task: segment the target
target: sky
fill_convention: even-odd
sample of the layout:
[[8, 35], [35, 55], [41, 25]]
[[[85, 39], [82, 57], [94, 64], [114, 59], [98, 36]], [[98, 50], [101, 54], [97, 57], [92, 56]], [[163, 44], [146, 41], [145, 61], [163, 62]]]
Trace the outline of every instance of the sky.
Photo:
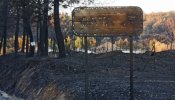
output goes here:
[[[141, 7], [144, 13], [158, 12], [162, 12], [175, 11], [175, 0], [95, 0], [94, 4], [89, 5], [87, 4], [84, 5], [89, 6], [137, 6]], [[70, 12], [74, 7], [66, 9], [62, 9], [62, 11], [70, 13]], [[80, 5], [75, 5], [75, 7], [82, 6], [82, 4], [78, 4]], [[81, 0], [82, 2], [84, 1], [88, 1], [86, 0]]]

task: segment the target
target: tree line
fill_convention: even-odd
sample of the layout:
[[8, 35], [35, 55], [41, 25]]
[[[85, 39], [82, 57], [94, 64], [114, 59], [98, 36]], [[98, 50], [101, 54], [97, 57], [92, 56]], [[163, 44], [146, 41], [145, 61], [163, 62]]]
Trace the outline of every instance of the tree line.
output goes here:
[[[49, 17], [48, 13], [52, 10], [53, 10], [54, 22], [54, 30], [57, 46], [58, 44], [59, 53], [59, 57], [61, 58], [66, 56], [64, 40], [61, 28], [59, 15], [60, 11], [59, 5], [65, 8], [66, 8], [73, 4], [81, 2], [78, 0], [1, 0], [0, 3], [1, 10], [0, 11], [0, 18], [1, 22], [0, 27], [0, 51], [2, 50], [4, 56], [6, 53], [7, 40], [8, 32], [11, 31], [14, 33], [15, 38], [14, 43], [14, 47], [15, 55], [18, 55], [19, 49], [18, 51], [19, 45], [18, 40], [20, 31], [22, 34], [23, 39], [21, 52], [25, 52], [26, 49], [26, 55], [30, 57], [34, 56], [35, 51], [35, 47], [36, 43], [38, 47], [38, 52], [40, 56], [48, 56], [48, 32], [49, 22], [48, 24]], [[33, 23], [35, 23], [35, 27], [36, 29], [34, 32], [32, 28]], [[34, 41], [34, 38], [33, 33], [36, 32], [36, 41]], [[10, 28], [10, 24], [12, 24], [13, 28]], [[92, 3], [92, 0], [87, 1]]]

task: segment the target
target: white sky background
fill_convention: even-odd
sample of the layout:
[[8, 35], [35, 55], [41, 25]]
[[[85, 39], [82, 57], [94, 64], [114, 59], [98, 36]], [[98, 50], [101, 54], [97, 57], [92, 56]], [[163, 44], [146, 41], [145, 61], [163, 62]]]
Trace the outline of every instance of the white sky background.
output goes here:
[[[175, 11], [175, 0], [94, 0], [95, 2], [94, 4], [88, 5], [90, 4], [85, 4], [83, 5], [82, 2], [84, 1], [88, 1], [86, 0], [81, 0], [81, 3], [77, 5], [73, 5], [76, 7], [80, 6], [137, 6], [141, 7], [144, 13], [158, 12], [162, 12]], [[74, 7], [69, 8], [65, 9], [61, 8], [61, 11], [64, 12], [71, 13], [71, 12]]]

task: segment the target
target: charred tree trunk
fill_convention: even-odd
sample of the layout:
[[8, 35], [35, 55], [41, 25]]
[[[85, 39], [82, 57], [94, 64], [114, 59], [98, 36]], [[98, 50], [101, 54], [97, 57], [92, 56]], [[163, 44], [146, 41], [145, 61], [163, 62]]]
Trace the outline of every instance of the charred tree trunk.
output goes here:
[[41, 19], [42, 21], [41, 14], [41, 0], [38, 0], [38, 25], [39, 23], [38, 28], [39, 28], [38, 31], [39, 31], [38, 34], [38, 51], [39, 57], [43, 51], [42, 52], [43, 48], [43, 43], [42, 42], [44, 41], [41, 41], [42, 37], [42, 23]]
[[3, 36], [1, 37], [0, 46], [0, 55], [1, 53], [3, 41]]
[[38, 44], [39, 46], [39, 20], [37, 23], [37, 41], [36, 39], [37, 47], [37, 56], [39, 52], [38, 48], [39, 48]]
[[25, 40], [26, 42], [25, 38], [26, 34], [25, 33], [24, 20], [23, 21], [23, 35], [22, 44], [22, 48], [21, 52], [25, 53], [24, 52], [25, 46]]
[[[32, 15], [32, 13], [30, 7], [26, 6], [26, 5], [25, 1], [22, 1], [23, 5], [23, 18], [24, 24], [23, 22], [24, 27], [23, 25], [25, 31], [28, 37], [29, 35], [30, 39], [30, 42], [29, 54], [27, 56], [31, 57], [34, 56], [35, 44], [33, 37], [33, 36], [30, 23], [30, 18]], [[29, 43], [27, 43], [26, 48], [27, 49], [29, 48], [27, 47], [29, 44]], [[26, 41], [28, 42], [28, 40]], [[26, 51], [27, 53], [27, 50]]]
[[61, 29], [59, 17], [59, 0], [54, 0], [54, 20], [55, 32], [58, 46], [59, 52], [59, 57], [62, 58], [66, 56], [65, 51], [64, 39], [62, 34]]
[[23, 24], [23, 38], [22, 47], [22, 51], [20, 52], [24, 52], [25, 47], [26, 45], [26, 56], [27, 54], [27, 43], [25, 43], [26, 41], [25, 36], [26, 38], [26, 34], [28, 36], [26, 33], [25, 26], [26, 22], [25, 24], [25, 15], [26, 17], [25, 12], [25, 2], [22, 0], [22, 10]]
[[56, 44], [54, 39], [53, 41], [53, 53], [57, 52], [56, 51]]
[[28, 51], [29, 47], [29, 37], [28, 36], [30, 35], [27, 34], [26, 47], [26, 58], [28, 55], [29, 49]]
[[25, 26], [26, 30], [25, 28], [27, 34], [29, 35], [30, 39], [30, 43], [29, 56], [30, 57], [34, 56], [34, 50], [35, 48], [33, 36], [31, 28], [30, 21], [28, 19], [24, 19], [26, 20], [25, 24], [26, 22], [26, 28]]
[[17, 56], [18, 49], [19, 45], [18, 47], [18, 41], [19, 27], [19, 9], [18, 2], [20, 1], [17, 1], [17, 19], [16, 26], [15, 39], [15, 44], [14, 42], [15, 48], [15, 56]]
[[6, 53], [6, 48], [7, 34], [7, 15], [8, 3], [7, 5], [8, 1], [9, 0], [4, 0], [4, 25], [3, 34], [4, 32], [3, 37], [3, 41], [4, 39], [3, 44], [3, 55], [7, 54]]
[[44, 18], [42, 17], [41, 16], [41, 2], [42, 1], [38, 0], [39, 10], [40, 10], [39, 13], [40, 27], [40, 56], [44, 56], [44, 46], [45, 48], [44, 43], [44, 34], [43, 31], [45, 30], [42, 29], [44, 24], [43, 23], [42, 19]]
[[50, 44], [52, 45], [50, 46], [53, 51], [53, 39], [51, 37], [51, 43]]
[[48, 10], [49, 0], [44, 0], [44, 6], [43, 17], [44, 15], [43, 20], [43, 29], [42, 34], [41, 38], [42, 36], [41, 40], [43, 44], [42, 45], [42, 50], [43, 48], [42, 55], [43, 56], [48, 56]]

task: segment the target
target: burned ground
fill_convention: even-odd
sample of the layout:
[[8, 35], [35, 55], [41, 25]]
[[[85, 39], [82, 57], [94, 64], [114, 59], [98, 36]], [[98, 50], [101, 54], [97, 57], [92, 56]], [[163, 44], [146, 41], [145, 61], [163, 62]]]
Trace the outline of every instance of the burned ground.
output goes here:
[[[84, 53], [73, 53], [73, 55], [63, 59], [57, 59], [50, 57], [43, 58], [38, 57], [26, 58], [23, 54], [19, 54], [17, 58], [13, 54], [9, 54], [5, 56], [0, 56], [0, 90], [7, 92], [8, 94], [15, 95], [18, 97], [29, 100], [84, 100], [85, 96], [85, 69], [87, 66], [88, 78], [88, 100], [128, 100], [129, 98], [129, 54], [125, 54], [119, 51], [112, 52], [101, 54], [88, 54], [88, 65], [85, 65], [84, 57]], [[150, 56], [150, 51], [143, 54], [134, 54], [134, 96], [135, 100], [174, 100], [175, 98], [175, 60], [175, 51], [166, 51], [164, 52], [156, 53], [154, 56]]]

